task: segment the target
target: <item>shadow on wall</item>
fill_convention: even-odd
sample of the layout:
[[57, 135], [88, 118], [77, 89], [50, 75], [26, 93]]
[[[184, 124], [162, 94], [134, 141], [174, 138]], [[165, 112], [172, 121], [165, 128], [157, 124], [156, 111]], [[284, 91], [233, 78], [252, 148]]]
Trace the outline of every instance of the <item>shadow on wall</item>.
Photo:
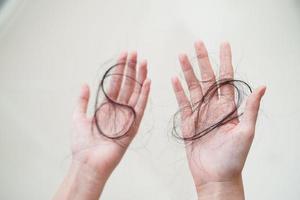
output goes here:
[[300, 9], [300, 0], [294, 0], [295, 7], [298, 9]]
[[4, 6], [7, 1], [8, 0], [0, 0], [0, 13], [1, 11], [1, 10]]
[[23, 0], [0, 0], [0, 37], [3, 29], [4, 30], [7, 24], [11, 23], [13, 18], [16, 16], [16, 12], [20, 5], [24, 5], [22, 3], [26, 2]]

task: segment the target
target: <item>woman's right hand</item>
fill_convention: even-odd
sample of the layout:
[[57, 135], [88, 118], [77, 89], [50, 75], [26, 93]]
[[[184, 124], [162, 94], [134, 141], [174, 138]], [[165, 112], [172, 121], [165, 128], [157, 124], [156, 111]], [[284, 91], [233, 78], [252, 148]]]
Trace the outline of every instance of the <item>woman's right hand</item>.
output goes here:
[[[206, 135], [195, 141], [186, 144], [186, 151], [190, 169], [199, 195], [199, 199], [210, 199], [219, 197], [223, 199], [244, 199], [241, 173], [255, 133], [255, 126], [261, 99], [265, 92], [266, 87], [260, 87], [253, 92], [248, 98], [246, 103], [245, 112], [241, 118], [230, 121], [223, 125], [213, 130]], [[190, 101], [184, 91], [181, 83], [177, 77], [172, 79], [173, 88], [181, 111], [181, 128], [183, 137], [190, 137], [195, 133], [194, 124], [196, 118], [199, 113], [192, 111], [192, 106], [199, 101], [208, 89], [216, 80], [214, 73], [209, 60], [207, 51], [203, 42], [201, 41], [195, 43], [195, 47], [201, 72], [202, 84], [197, 79], [187, 56], [183, 54], [178, 57], [189, 89]], [[220, 87], [219, 95], [218, 92], [210, 99], [209, 106], [201, 111], [206, 110], [201, 115], [205, 114], [204, 121], [200, 121], [204, 118], [199, 117], [198, 124], [202, 130], [204, 124], [212, 124], [217, 121], [235, 108], [235, 99], [234, 88], [229, 85]], [[220, 79], [234, 79], [231, 58], [231, 51], [229, 43], [222, 43], [220, 50]]]

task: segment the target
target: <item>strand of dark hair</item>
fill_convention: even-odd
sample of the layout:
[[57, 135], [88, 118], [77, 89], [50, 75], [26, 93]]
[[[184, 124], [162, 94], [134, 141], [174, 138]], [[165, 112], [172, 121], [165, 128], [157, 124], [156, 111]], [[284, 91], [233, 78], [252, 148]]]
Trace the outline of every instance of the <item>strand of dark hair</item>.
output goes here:
[[[174, 114], [173, 119], [173, 128], [172, 132], [173, 136], [180, 140], [189, 141], [194, 141], [198, 140], [204, 136], [208, 134], [217, 128], [231, 121], [240, 117], [243, 113], [238, 114], [238, 110], [243, 102], [243, 92], [241, 87], [238, 87], [238, 83], [244, 86], [251, 94], [252, 90], [249, 84], [242, 80], [234, 79], [221, 79], [214, 82], [203, 95], [199, 101], [195, 103], [192, 109], [192, 113], [197, 112], [196, 119], [194, 122], [194, 129], [195, 131], [193, 135], [188, 137], [180, 135], [177, 130], [177, 125], [176, 121], [177, 117], [183, 109], [186, 109], [186, 107], [180, 109]], [[217, 93], [220, 88], [228, 85], [234, 88], [237, 99], [234, 108], [229, 112], [221, 119], [217, 122], [202, 130], [198, 127], [201, 108], [204, 103], [208, 104], [212, 97]]]
[[[135, 125], [136, 119], [136, 113], [135, 109], [131, 106], [127, 104], [122, 103], [115, 100], [110, 97], [105, 89], [105, 82], [108, 77], [113, 76], [122, 76], [131, 80], [135, 82], [141, 87], [143, 83], [140, 83], [134, 78], [127, 75], [122, 74], [118, 73], [111, 73], [111, 71], [115, 68], [120, 65], [126, 65], [126, 63], [118, 63], [113, 65], [106, 70], [101, 78], [101, 79], [96, 92], [96, 98], [94, 106], [94, 118], [96, 127], [99, 134], [109, 139], [117, 140], [123, 138], [127, 136], [129, 130]], [[114, 114], [116, 114], [116, 107], [128, 109], [132, 115], [133, 116], [133, 120], [131, 122], [130, 126], [125, 130], [120, 130], [119, 132], [113, 133], [105, 133], [102, 129], [98, 118], [97, 117], [97, 112], [101, 112], [101, 108], [106, 104], [110, 104], [114, 106]], [[99, 105], [98, 106], [101, 92], [104, 96], [104, 101]]]

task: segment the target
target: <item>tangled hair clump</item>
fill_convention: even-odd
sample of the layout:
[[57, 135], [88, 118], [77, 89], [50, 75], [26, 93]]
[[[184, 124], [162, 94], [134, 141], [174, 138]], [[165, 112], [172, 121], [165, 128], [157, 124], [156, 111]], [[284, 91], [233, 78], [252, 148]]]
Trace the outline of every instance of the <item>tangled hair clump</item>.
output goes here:
[[[136, 77], [131, 77], [122, 73], [115, 73], [114, 70], [117, 66], [129, 64], [127, 63], [116, 63], [107, 69], [102, 76], [96, 92], [96, 98], [94, 106], [94, 116], [95, 126], [99, 134], [109, 139], [119, 139], [123, 138], [127, 136], [129, 130], [135, 125], [136, 119], [136, 113], [135, 109], [131, 106], [127, 104], [119, 102], [117, 99], [110, 97], [106, 88], [106, 81], [109, 80], [111, 86], [111, 82], [110, 78], [118, 76], [122, 76], [123, 79], [128, 79], [135, 82], [135, 85], [142, 87], [142, 83], [140, 83], [134, 78]], [[113, 124], [109, 131], [105, 131], [102, 126], [108, 125], [108, 123], [99, 121], [100, 116], [110, 117], [114, 119], [113, 123], [109, 122], [109, 124]], [[123, 121], [125, 120], [119, 121], [117, 119], [120, 114], [126, 115], [129, 119], [129, 121]], [[104, 100], [100, 98], [102, 93], [104, 96]], [[108, 111], [104, 111], [108, 105], [109, 109]], [[110, 88], [107, 90], [113, 90], [116, 88]], [[117, 127], [122, 127], [121, 129]]]
[[[238, 111], [242, 104], [247, 93], [252, 93], [252, 90], [249, 84], [244, 81], [236, 79], [221, 79], [211, 84], [211, 85], [203, 95], [201, 99], [197, 102], [192, 105], [192, 111], [195, 115], [194, 126], [194, 131], [193, 135], [189, 136], [183, 136], [178, 129], [177, 123], [179, 116], [183, 109], [187, 109], [187, 107], [182, 108], [177, 111], [173, 116], [172, 135], [178, 139], [186, 141], [194, 141], [198, 140], [212, 131], [221, 126], [231, 121], [240, 117], [243, 113], [238, 114]], [[224, 113], [224, 116], [216, 122], [212, 123], [214, 124], [205, 123], [205, 120], [200, 122], [201, 119], [200, 118], [203, 107], [208, 107], [213, 96], [218, 94], [220, 88], [225, 86], [229, 86], [234, 88], [235, 94], [235, 100], [233, 108], [228, 113]], [[204, 128], [201, 127], [201, 124], [209, 124], [209, 126], [204, 126]], [[204, 116], [205, 119], [210, 116]]]

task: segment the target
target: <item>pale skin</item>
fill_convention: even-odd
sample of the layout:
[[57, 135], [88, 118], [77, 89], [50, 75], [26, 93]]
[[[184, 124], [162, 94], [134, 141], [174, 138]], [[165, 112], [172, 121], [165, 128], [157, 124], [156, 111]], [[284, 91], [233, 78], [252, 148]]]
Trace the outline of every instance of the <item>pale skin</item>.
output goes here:
[[[110, 175], [121, 160], [131, 142], [137, 133], [147, 104], [151, 83], [147, 76], [147, 62], [144, 60], [137, 64], [137, 53], [132, 51], [129, 55], [125, 52], [118, 57], [118, 63], [127, 63], [118, 65], [113, 72], [117, 74], [124, 74], [137, 80], [142, 86], [121, 76], [113, 76], [107, 93], [111, 99], [131, 106], [135, 111], [137, 115], [134, 126], [129, 129], [126, 136], [117, 141], [105, 137], [97, 132], [94, 118], [87, 116], [87, 110], [90, 94], [88, 85], [83, 84], [73, 116], [72, 147], [72, 162], [68, 173], [54, 198], [55, 200], [66, 199], [79, 200], [84, 199], [93, 200], [99, 198]], [[258, 88], [248, 97], [243, 116], [215, 129], [195, 142], [186, 144], [186, 152], [190, 169], [195, 185], [199, 200], [204, 199], [240, 200], [244, 199], [244, 194], [242, 176], [242, 170], [254, 137], [257, 116], [261, 99], [267, 89], [263, 86]], [[192, 111], [192, 105], [199, 101], [210, 85], [216, 78], [211, 66], [206, 48], [202, 41], [195, 42], [195, 48], [201, 73], [201, 80], [197, 79], [188, 58], [185, 54], [180, 54], [179, 59], [189, 90], [189, 97], [183, 89], [182, 84], [177, 77], [172, 78], [172, 83], [179, 107], [183, 108], [181, 112], [181, 128], [183, 137], [189, 137], [195, 133], [193, 122], [197, 113]], [[222, 115], [227, 113], [235, 107], [233, 87], [225, 86], [211, 99], [209, 108], [203, 111], [205, 116], [210, 116], [203, 119], [208, 124], [217, 122]], [[226, 42], [220, 46], [220, 78], [233, 78], [233, 71], [230, 45]], [[105, 113], [111, 112], [109, 104], [101, 110], [98, 121], [104, 128], [106, 132], [117, 130], [113, 122], [127, 122], [131, 114], [127, 112], [115, 118]], [[200, 118], [200, 125], [204, 121]]]
[[[128, 63], [118, 65], [114, 70], [114, 74], [124, 74], [133, 78], [143, 85], [141, 86], [132, 81], [121, 76], [113, 76], [111, 82], [108, 92], [109, 97], [116, 101], [132, 106], [136, 113], [136, 120], [133, 127], [129, 129], [125, 137], [121, 138], [117, 142], [112, 139], [109, 139], [98, 133], [95, 127], [95, 120], [91, 117], [87, 116], [87, 109], [89, 101], [90, 93], [88, 85], [83, 85], [79, 96], [77, 105], [74, 112], [73, 117], [72, 148], [72, 162], [68, 173], [54, 198], [55, 200], [64, 199], [70, 199], [75, 200], [86, 199], [90, 200], [99, 199], [105, 184], [110, 175], [122, 158], [134, 137], [137, 133], [146, 107], [150, 89], [151, 80], [147, 78], [147, 60], [143, 60], [137, 65], [137, 53], [133, 52], [128, 55], [125, 51], [118, 57], [118, 63]], [[105, 115], [109, 110], [109, 106], [106, 106], [100, 111], [105, 113], [100, 115], [98, 121], [101, 123], [113, 122], [110, 119], [111, 115]], [[102, 124], [107, 133], [109, 128], [114, 126], [109, 124]], [[120, 115], [119, 121], [126, 121], [127, 115]], [[92, 125], [95, 129], [90, 129]]]
[[[265, 92], [266, 86], [261, 86], [251, 93], [246, 102], [244, 114], [238, 119], [233, 120], [214, 130], [198, 140], [191, 143], [186, 143], [186, 152], [190, 169], [196, 188], [199, 199], [221, 199], [240, 200], [244, 199], [244, 194], [242, 178], [242, 171], [251, 145], [254, 137], [257, 116], [261, 99]], [[189, 97], [183, 89], [182, 83], [176, 76], [172, 80], [173, 87], [181, 112], [181, 128], [183, 137], [191, 137], [195, 132], [193, 123], [198, 112], [192, 112], [192, 106], [199, 101], [208, 88], [216, 79], [215, 75], [210, 63], [205, 45], [202, 41], [195, 42], [195, 48], [201, 73], [201, 80], [199, 81], [196, 77], [192, 67], [188, 58], [185, 54], [180, 54], [179, 59], [189, 90]], [[206, 118], [201, 117], [199, 123], [204, 124], [202, 120], [209, 124], [215, 122], [234, 108], [235, 104], [235, 95], [233, 87], [227, 86], [220, 88], [219, 92], [211, 99], [208, 109], [204, 109]], [[234, 79], [233, 72], [231, 50], [229, 43], [225, 42], [220, 45], [220, 79], [227, 78]]]

